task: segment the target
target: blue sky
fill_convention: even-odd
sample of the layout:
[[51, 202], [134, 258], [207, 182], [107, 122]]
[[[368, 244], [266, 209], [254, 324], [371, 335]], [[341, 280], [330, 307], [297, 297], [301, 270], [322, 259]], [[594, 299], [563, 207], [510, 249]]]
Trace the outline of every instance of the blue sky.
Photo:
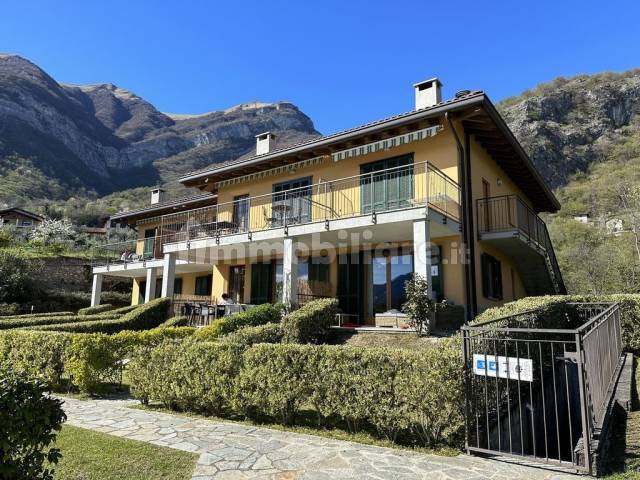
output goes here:
[[525, 2], [351, 1], [237, 1], [222, 2], [190, 0], [174, 1], [44, 1], [3, 0], [1, 13], [0, 51], [20, 54], [36, 63], [61, 82], [76, 83], [110, 82], [133, 91], [166, 112], [195, 113], [221, 109], [252, 100], [293, 102], [309, 115], [322, 133], [328, 133], [413, 108], [412, 83], [435, 75], [442, 79], [446, 99], [462, 88], [486, 90], [494, 102], [556, 77], [640, 67], [640, 27], [640, 2], [549, 1]]

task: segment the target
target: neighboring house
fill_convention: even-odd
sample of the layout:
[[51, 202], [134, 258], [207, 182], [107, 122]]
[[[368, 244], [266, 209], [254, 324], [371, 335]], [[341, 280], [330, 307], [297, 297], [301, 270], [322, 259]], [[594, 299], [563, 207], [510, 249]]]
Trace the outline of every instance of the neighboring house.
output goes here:
[[35, 227], [41, 223], [44, 219], [42, 216], [19, 208], [14, 207], [0, 210], [0, 226], [7, 225], [12, 225], [18, 228], [25, 229], [30, 229]]
[[405, 300], [404, 283], [415, 272], [431, 281], [433, 298], [463, 306], [468, 320], [482, 310], [526, 295], [566, 293], [544, 221], [536, 214], [557, 211], [560, 205], [487, 96], [482, 91], [463, 91], [447, 102], [440, 99], [440, 81], [433, 79], [415, 84], [415, 110], [289, 147], [276, 148], [274, 134], [257, 135], [255, 155], [186, 174], [179, 181], [209, 194], [173, 202], [163, 201], [161, 191], [151, 195], [157, 203], [148, 208], [115, 216], [112, 221], [126, 222], [137, 229], [139, 239], [135, 247], [115, 246], [109, 265], [97, 264], [94, 268], [94, 304], [98, 301], [103, 274], [133, 278], [133, 304], [157, 296], [202, 295], [216, 302], [226, 292], [237, 302], [252, 304], [281, 301], [298, 305], [314, 297], [337, 297], [342, 312], [353, 322], [372, 325], [380, 315], [392, 316]]
[[583, 224], [589, 224], [590, 222], [590, 218], [589, 214], [578, 214], [573, 217], [575, 221], [576, 221]]
[[606, 231], [608, 235], [618, 236], [624, 232], [624, 227], [623, 220], [618, 218], [613, 218], [606, 221], [605, 224]]

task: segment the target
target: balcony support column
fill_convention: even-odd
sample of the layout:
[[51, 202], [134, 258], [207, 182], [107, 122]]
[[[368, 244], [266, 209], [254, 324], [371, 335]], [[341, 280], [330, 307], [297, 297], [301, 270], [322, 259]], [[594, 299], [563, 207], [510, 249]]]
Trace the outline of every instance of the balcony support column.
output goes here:
[[430, 220], [422, 219], [413, 222], [413, 236], [414, 258], [414, 273], [427, 281], [429, 286], [429, 298], [433, 298], [433, 287], [431, 269], [431, 251], [430, 228]]
[[155, 268], [147, 268], [146, 274], [145, 295], [144, 299], [145, 303], [147, 303], [156, 297], [156, 286], [157, 274]]
[[161, 297], [164, 298], [171, 297], [173, 294], [175, 278], [176, 258], [176, 253], [165, 253], [164, 256], [163, 270], [162, 285]]
[[298, 302], [298, 260], [296, 251], [297, 243], [296, 239], [289, 237], [285, 237], [284, 241], [283, 256], [283, 293], [282, 302], [288, 307], [295, 306]]
[[91, 300], [91, 307], [99, 306], [101, 297], [102, 290], [103, 274], [94, 274], [93, 277], [92, 291]]

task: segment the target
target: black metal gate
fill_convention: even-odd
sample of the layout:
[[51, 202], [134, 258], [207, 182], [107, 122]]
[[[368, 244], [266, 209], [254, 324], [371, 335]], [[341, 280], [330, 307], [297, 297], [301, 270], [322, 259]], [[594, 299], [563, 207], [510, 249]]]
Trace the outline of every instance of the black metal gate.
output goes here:
[[466, 424], [466, 447], [468, 453], [478, 452], [501, 455], [512, 455], [574, 468], [591, 473], [594, 441], [598, 437], [617, 376], [622, 352], [618, 304], [565, 303], [462, 328], [465, 366]]

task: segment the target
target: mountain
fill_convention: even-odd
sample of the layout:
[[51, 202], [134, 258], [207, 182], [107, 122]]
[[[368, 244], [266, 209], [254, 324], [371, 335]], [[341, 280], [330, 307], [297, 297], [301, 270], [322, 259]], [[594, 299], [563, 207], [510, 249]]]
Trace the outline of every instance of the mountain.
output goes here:
[[586, 172], [592, 164], [605, 161], [612, 147], [625, 142], [631, 136], [640, 130], [640, 69], [621, 73], [605, 73], [593, 75], [582, 75], [571, 78], [558, 78], [517, 96], [500, 102], [498, 108], [514, 133], [529, 154], [540, 172], [553, 188], [565, 186], [573, 175]]
[[562, 206], [557, 214], [547, 216], [547, 222], [564, 280], [570, 293], [602, 294], [607, 293], [640, 293], [640, 69], [622, 73], [608, 73], [570, 78], [560, 78], [500, 103], [498, 107], [542, 174], [553, 186]]
[[306, 140], [318, 135], [311, 120], [294, 105], [286, 102], [268, 103], [255, 102], [201, 115], [173, 115], [160, 112], [150, 103], [130, 91], [111, 84], [87, 85], [72, 85], [59, 83], [36, 65], [18, 55], [0, 55], [0, 203], [28, 203], [43, 200], [64, 200], [71, 196], [95, 197], [135, 187], [163, 184], [173, 185], [180, 174], [248, 154], [255, 148], [254, 136], [265, 131], [276, 132], [279, 146]]

